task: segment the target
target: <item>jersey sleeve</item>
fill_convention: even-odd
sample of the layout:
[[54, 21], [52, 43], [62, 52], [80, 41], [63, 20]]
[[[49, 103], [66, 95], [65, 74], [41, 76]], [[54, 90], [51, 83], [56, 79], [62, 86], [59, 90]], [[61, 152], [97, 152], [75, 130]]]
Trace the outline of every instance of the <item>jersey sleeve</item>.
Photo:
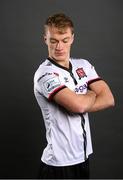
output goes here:
[[37, 80], [37, 85], [39, 93], [45, 97], [49, 100], [52, 100], [53, 96], [58, 92], [64, 88], [66, 88], [62, 75], [63, 74], [61, 74], [55, 70], [55, 71], [51, 69], [50, 71], [46, 71], [42, 74], [41, 74]]
[[88, 75], [87, 76], [88, 82], [87, 80], [88, 88], [90, 84], [97, 81], [102, 80], [102, 79], [98, 74], [95, 69], [95, 68], [90, 62], [86, 61], [86, 66], [88, 74], [87, 72]]

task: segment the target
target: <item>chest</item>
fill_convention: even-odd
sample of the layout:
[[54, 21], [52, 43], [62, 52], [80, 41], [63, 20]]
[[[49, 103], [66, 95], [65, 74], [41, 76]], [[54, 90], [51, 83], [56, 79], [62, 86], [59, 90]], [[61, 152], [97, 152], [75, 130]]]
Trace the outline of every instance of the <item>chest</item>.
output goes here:
[[64, 71], [62, 72], [63, 78], [63, 80], [66, 86], [70, 89], [78, 94], [84, 94], [88, 91], [87, 90], [88, 74], [86, 70], [82, 67], [74, 67], [72, 70], [72, 72]]

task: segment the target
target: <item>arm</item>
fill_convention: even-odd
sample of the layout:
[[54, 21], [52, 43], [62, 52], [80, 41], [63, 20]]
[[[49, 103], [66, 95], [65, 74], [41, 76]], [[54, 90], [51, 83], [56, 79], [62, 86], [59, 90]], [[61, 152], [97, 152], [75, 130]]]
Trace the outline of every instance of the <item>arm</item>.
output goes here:
[[108, 85], [102, 80], [94, 82], [93, 83], [89, 85], [89, 88], [96, 93], [96, 98], [95, 102], [91, 108], [90, 107], [89, 112], [92, 112], [101, 110], [109, 107], [114, 106], [115, 102], [114, 103], [114, 98], [110, 89]]
[[83, 113], [88, 111], [92, 106], [93, 105], [94, 105], [96, 94], [92, 91], [88, 91], [87, 94], [77, 94], [69, 89], [70, 88], [65, 88], [56, 93], [53, 98], [57, 104], [61, 105], [62, 106], [66, 109], [72, 112], [77, 113]]

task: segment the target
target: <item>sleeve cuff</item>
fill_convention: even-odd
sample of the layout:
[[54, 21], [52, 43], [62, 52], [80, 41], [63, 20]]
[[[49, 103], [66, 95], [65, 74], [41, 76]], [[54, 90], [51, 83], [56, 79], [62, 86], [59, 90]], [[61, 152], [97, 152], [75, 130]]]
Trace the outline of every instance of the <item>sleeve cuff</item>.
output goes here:
[[64, 85], [61, 86], [57, 88], [51, 93], [50, 92], [48, 100], [51, 101], [53, 98], [55, 94], [56, 94], [61, 90], [65, 88], [68, 88]]
[[99, 77], [98, 78], [90, 80], [89, 82], [88, 80], [88, 89], [90, 89], [90, 86], [89, 88], [90, 84], [91, 84], [97, 81], [102, 80], [103, 79]]

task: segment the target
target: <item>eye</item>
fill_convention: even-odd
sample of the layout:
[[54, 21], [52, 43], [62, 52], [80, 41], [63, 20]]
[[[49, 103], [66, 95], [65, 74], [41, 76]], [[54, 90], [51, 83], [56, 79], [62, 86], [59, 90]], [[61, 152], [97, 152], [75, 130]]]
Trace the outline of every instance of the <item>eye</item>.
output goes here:
[[50, 39], [50, 43], [54, 44], [58, 42], [57, 41], [56, 39]]
[[64, 43], [68, 43], [68, 40], [63, 40]]
[[68, 39], [63, 39], [64, 44], [65, 43], [68, 43], [69, 39], [67, 38]]
[[58, 42], [54, 39], [50, 39], [50, 43], [54, 44]]

